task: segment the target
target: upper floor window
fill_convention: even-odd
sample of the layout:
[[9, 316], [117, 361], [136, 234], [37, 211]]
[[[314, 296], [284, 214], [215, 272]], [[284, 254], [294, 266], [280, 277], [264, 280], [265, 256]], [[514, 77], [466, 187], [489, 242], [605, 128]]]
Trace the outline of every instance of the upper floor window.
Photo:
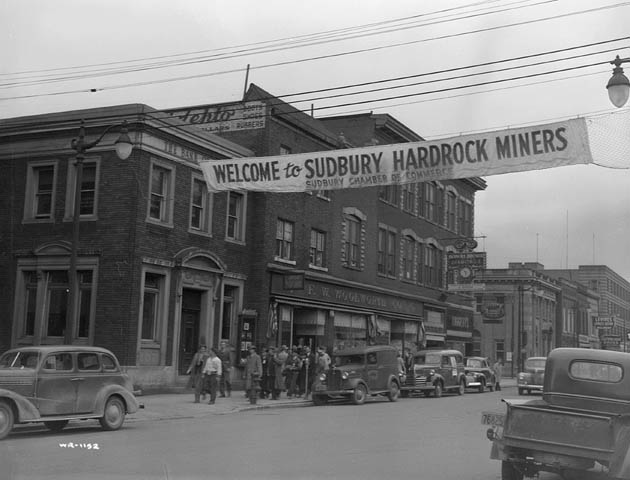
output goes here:
[[[97, 213], [98, 186], [99, 168], [99, 162], [95, 160], [84, 160], [82, 168], [80, 193], [79, 214], [81, 218], [90, 217], [95, 218]], [[70, 219], [74, 214], [75, 193], [77, 169], [75, 164], [74, 167], [68, 169], [68, 186], [66, 200], [65, 218]]]
[[276, 242], [276, 257], [281, 259], [292, 260], [293, 254], [294, 230], [294, 226], [293, 222], [280, 219], [277, 220]]
[[429, 286], [440, 287], [442, 286], [441, 277], [442, 279], [442, 257], [441, 252], [435, 245], [425, 245], [424, 252], [425, 252], [424, 265], [424, 284]]
[[443, 224], [444, 202], [442, 188], [434, 182], [429, 182], [424, 184], [424, 201], [423, 216], [427, 219], [436, 223]]
[[280, 148], [280, 155], [288, 155], [292, 153], [292, 149], [290, 147], [283, 145], [281, 145]]
[[154, 162], [151, 166], [149, 207], [149, 220], [166, 224], [172, 224], [173, 208], [174, 174], [172, 169]]
[[414, 214], [415, 208], [415, 184], [405, 184], [401, 185], [402, 193], [402, 206], [403, 210]]
[[472, 205], [460, 199], [458, 209], [458, 233], [468, 236], [472, 235], [473, 231], [472, 226]]
[[449, 191], [446, 196], [446, 221], [447, 219], [446, 227], [450, 230], [455, 231], [456, 227], [456, 216], [457, 198], [454, 192]]
[[211, 233], [212, 205], [212, 194], [208, 192], [205, 180], [201, 177], [193, 176], [192, 180], [191, 197], [190, 224], [191, 230], [206, 233]]
[[56, 162], [39, 162], [35, 163], [30, 163], [28, 167], [26, 188], [25, 193], [25, 201], [24, 220], [53, 220], [55, 198], [56, 172]]
[[327, 233], [313, 229], [311, 231], [310, 241], [309, 262], [311, 266], [321, 267], [322, 268], [326, 267], [326, 234]]
[[396, 260], [396, 232], [388, 227], [379, 227], [378, 234], [377, 257], [377, 273], [389, 276], [394, 276], [396, 272], [395, 264]]
[[402, 253], [402, 265], [403, 269], [402, 276], [404, 280], [413, 280], [415, 264], [414, 260], [415, 242], [414, 238], [407, 236], [403, 236]]
[[227, 225], [226, 238], [237, 241], [244, 241], [245, 225], [245, 214], [246, 198], [244, 193], [230, 191], [228, 193], [227, 206]]
[[380, 187], [378, 193], [380, 199], [386, 202], [394, 205], [398, 205], [399, 199], [399, 185], [388, 185]]
[[424, 209], [424, 192], [425, 188], [424, 183], [417, 183], [415, 192], [416, 192], [417, 215], [422, 217], [425, 216]]
[[163, 306], [163, 302], [165, 293], [165, 277], [161, 274], [150, 272], [145, 272], [142, 313], [141, 334], [141, 339], [144, 340], [159, 342], [160, 338], [161, 323], [165, 314]]

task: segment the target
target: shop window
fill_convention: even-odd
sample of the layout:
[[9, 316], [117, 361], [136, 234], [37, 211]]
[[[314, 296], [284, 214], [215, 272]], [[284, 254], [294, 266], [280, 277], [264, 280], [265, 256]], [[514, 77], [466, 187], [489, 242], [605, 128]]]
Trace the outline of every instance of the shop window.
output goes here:
[[231, 336], [233, 327], [235, 320], [235, 311], [236, 313], [235, 303], [237, 299], [238, 291], [238, 287], [231, 285], [224, 285], [223, 290], [223, 304], [221, 328], [221, 333], [220, 338], [229, 342], [231, 341]]
[[495, 340], [495, 356], [494, 358], [496, 362], [500, 359], [506, 360], [505, 359], [505, 344], [503, 340]]
[[405, 349], [409, 349], [411, 351], [417, 351], [418, 336], [420, 329], [420, 321], [391, 320], [391, 325], [390, 344], [398, 348], [401, 352]]
[[164, 164], [159, 164], [155, 161], [151, 164], [150, 183], [150, 193], [148, 201], [148, 221], [164, 224], [171, 226], [173, 222], [173, 206], [174, 184], [174, 169]]
[[193, 175], [192, 180], [190, 214], [190, 228], [192, 232], [211, 234], [212, 212], [212, 194], [208, 191], [205, 180], [201, 176]]
[[363, 315], [352, 314], [344, 312], [335, 312], [334, 322], [335, 340], [334, 349], [339, 350], [349, 348], [359, 347], [367, 345], [367, 317]]
[[55, 191], [57, 168], [56, 162], [51, 161], [49, 162], [37, 162], [29, 163], [28, 167], [25, 194], [24, 221], [49, 221], [53, 220], [53, 216], [55, 200]]
[[293, 255], [294, 235], [294, 224], [295, 223], [281, 219], [277, 219], [276, 240], [276, 259], [288, 260], [292, 260]]
[[234, 241], [243, 242], [245, 237], [245, 219], [246, 197], [244, 193], [232, 191], [228, 191], [227, 210], [227, 217], [226, 238]]

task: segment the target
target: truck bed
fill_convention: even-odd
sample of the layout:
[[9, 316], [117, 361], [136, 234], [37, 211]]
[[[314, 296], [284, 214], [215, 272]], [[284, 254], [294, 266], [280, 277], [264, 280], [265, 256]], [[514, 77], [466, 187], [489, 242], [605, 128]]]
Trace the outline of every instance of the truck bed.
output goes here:
[[617, 423], [616, 419], [617, 415], [610, 415], [551, 406], [543, 401], [534, 401], [523, 403], [506, 401], [508, 408], [508, 412], [503, 430], [503, 441], [505, 446], [513, 448], [522, 448], [529, 451], [533, 451], [599, 460], [610, 460], [614, 453]]

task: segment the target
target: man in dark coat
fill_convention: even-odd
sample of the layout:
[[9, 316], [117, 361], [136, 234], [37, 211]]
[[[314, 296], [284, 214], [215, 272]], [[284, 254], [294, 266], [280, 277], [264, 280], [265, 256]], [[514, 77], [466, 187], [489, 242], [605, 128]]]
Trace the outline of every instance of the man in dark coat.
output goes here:
[[247, 358], [245, 365], [245, 387], [250, 403], [256, 403], [259, 389], [260, 389], [260, 380], [262, 376], [262, 368], [261, 357], [256, 353], [256, 349], [254, 346], [250, 346], [249, 351], [249, 355]]

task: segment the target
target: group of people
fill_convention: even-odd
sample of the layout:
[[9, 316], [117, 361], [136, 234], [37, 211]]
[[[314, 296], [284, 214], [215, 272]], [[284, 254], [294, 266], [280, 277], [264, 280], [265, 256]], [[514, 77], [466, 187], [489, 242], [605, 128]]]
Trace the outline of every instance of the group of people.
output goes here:
[[232, 366], [231, 355], [231, 350], [226, 342], [221, 342], [219, 349], [212, 348], [208, 349], [206, 345], [201, 345], [195, 354], [187, 371], [190, 376], [189, 385], [194, 391], [194, 403], [200, 403], [200, 400], [205, 400], [206, 395], [210, 395], [209, 404], [215, 404], [218, 392], [220, 397], [231, 396], [231, 386], [230, 371]]
[[[293, 346], [290, 350], [286, 345], [278, 347], [267, 347], [258, 355], [255, 345], [249, 348], [249, 354], [245, 362], [245, 380], [246, 396], [253, 403], [259, 398], [279, 399], [282, 393], [286, 392], [287, 398], [308, 398], [315, 376], [330, 368], [331, 358], [322, 346], [313, 352], [308, 346], [301, 347]], [[232, 366], [231, 350], [226, 342], [221, 342], [219, 350], [202, 345], [193, 357], [187, 372], [190, 376], [189, 385], [194, 391], [194, 402], [198, 403], [209, 395], [209, 404], [215, 404], [218, 392], [220, 397], [231, 396], [230, 370]]]
[[313, 352], [308, 346], [300, 347], [294, 346], [290, 349], [284, 345], [278, 348], [274, 347], [265, 348], [259, 356], [254, 345], [249, 348], [249, 355], [245, 364], [245, 381], [246, 395], [253, 404], [259, 398], [270, 398], [274, 400], [278, 399], [282, 393], [286, 392], [287, 398], [308, 398], [312, 384], [316, 375], [329, 368], [332, 361], [322, 346]]

